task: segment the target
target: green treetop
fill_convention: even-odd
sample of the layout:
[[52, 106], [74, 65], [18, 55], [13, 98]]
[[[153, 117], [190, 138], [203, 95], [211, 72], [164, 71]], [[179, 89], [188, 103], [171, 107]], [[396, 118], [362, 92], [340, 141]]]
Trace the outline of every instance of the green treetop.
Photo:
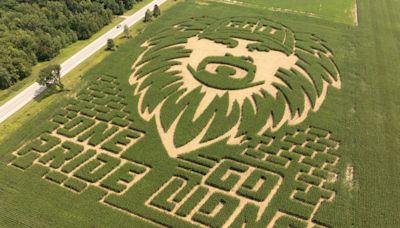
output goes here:
[[39, 78], [37, 82], [41, 85], [45, 86], [48, 88], [53, 89], [57, 87], [59, 87], [62, 91], [64, 88], [64, 86], [61, 81], [61, 77], [60, 73], [61, 69], [60, 65], [51, 65], [41, 70], [39, 74]]
[[161, 15], [161, 12], [159, 6], [157, 4], [154, 6], [153, 13], [154, 17], [157, 17]]
[[145, 14], [144, 21], [145, 22], [150, 22], [152, 19], [153, 13], [148, 9]]

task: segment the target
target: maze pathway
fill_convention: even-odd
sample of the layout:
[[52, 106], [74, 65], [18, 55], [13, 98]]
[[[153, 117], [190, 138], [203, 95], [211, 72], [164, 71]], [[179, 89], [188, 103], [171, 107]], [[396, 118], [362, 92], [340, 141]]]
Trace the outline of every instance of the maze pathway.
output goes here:
[[[110, 208], [146, 221], [156, 226], [177, 227], [330, 227], [316, 217], [322, 205], [331, 203], [336, 195], [335, 183], [339, 177], [338, 164], [341, 157], [339, 151], [340, 141], [334, 138], [334, 133], [315, 125], [301, 124], [310, 111], [317, 111], [325, 98], [328, 87], [340, 88], [339, 71], [333, 61], [333, 54], [324, 41], [312, 34], [296, 33], [281, 24], [258, 18], [242, 18], [217, 20], [212, 18], [197, 18], [176, 25], [146, 42], [146, 51], [136, 60], [130, 80], [133, 96], [127, 96], [126, 86], [117, 75], [100, 75], [49, 120], [48, 128], [41, 134], [10, 154], [9, 167], [25, 171], [36, 169], [43, 180], [54, 184], [78, 196], [92, 194], [94, 199]], [[265, 57], [277, 60], [288, 57], [292, 64], [263, 69], [257, 62]], [[223, 45], [222, 52], [197, 54], [195, 42], [211, 42], [210, 47]], [[277, 72], [273, 75], [265, 75], [272, 69]], [[243, 52], [250, 55], [237, 57]]]

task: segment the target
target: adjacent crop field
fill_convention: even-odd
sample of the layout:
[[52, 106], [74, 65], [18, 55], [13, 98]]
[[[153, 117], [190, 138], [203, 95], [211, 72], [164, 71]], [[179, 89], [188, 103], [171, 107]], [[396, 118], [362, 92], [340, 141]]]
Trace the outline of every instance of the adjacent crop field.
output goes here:
[[248, 7], [252, 7], [268, 9], [273, 11], [277, 11], [290, 13], [295, 14], [300, 14], [329, 20], [342, 23], [351, 24], [356, 23], [356, 0], [338, 0], [334, 1], [326, 0], [203, 0], [206, 1], [211, 1], [222, 2], [228, 4], [233, 4], [240, 5]]
[[[392, 51], [392, 60], [399, 46], [395, 39], [381, 40], [373, 35], [373, 28], [383, 33], [392, 27], [380, 27], [367, 16], [377, 8], [374, 4], [361, 3], [360, 27], [298, 13], [290, 13], [218, 2], [183, 1], [147, 26], [144, 32], [124, 44], [82, 78], [83, 88], [74, 95], [48, 107], [0, 145], [0, 226], [9, 227], [31, 226], [36, 227], [202, 227], [353, 227], [395, 227], [398, 203], [390, 198], [400, 191], [393, 177], [398, 176], [396, 146], [398, 142], [394, 136], [387, 137], [376, 121], [390, 120], [393, 133], [399, 129], [399, 120], [392, 105], [394, 101], [382, 89], [388, 87], [394, 96], [399, 94], [389, 86], [400, 83], [387, 75], [395, 66], [395, 62], [383, 61], [385, 51], [375, 53], [380, 57], [360, 58], [368, 56], [374, 44]], [[331, 5], [332, 11], [343, 10], [342, 6]], [[386, 77], [375, 78], [380, 68]], [[379, 140], [385, 141], [382, 147], [377, 146]], [[386, 108], [385, 114], [377, 103]], [[372, 115], [371, 107], [379, 116]]]

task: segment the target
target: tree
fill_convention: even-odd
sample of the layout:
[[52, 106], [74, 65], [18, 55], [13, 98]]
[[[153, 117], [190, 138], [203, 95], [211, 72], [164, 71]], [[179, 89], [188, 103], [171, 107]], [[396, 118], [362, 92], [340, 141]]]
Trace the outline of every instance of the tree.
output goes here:
[[153, 16], [152, 12], [148, 9], [145, 14], [144, 21], [145, 22], [150, 22], [152, 20], [152, 16]]
[[1, 65], [0, 66], [0, 89], [4, 89], [10, 87], [14, 82], [15, 75], [13, 75], [5, 68]]
[[38, 82], [39, 84], [47, 87], [48, 88], [53, 89], [57, 87], [59, 87], [62, 91], [64, 88], [64, 86], [61, 81], [61, 77], [60, 73], [61, 69], [60, 65], [51, 65], [45, 68], [40, 71], [39, 76]]
[[159, 6], [156, 4], [154, 7], [153, 12], [153, 16], [156, 17], [160, 16], [161, 14], [161, 12]]
[[115, 46], [115, 43], [113, 39], [108, 39], [107, 42], [107, 46], [106, 50], [114, 50]]
[[129, 29], [127, 25], [124, 25], [124, 34], [125, 38], [128, 38], [126, 39], [130, 38], [130, 36]]
[[14, 72], [18, 75], [18, 79], [22, 79], [27, 77], [30, 76], [31, 72], [31, 64], [24, 59], [22, 58], [14, 58], [12, 61], [13, 69], [14, 67]]
[[36, 35], [37, 36], [38, 46], [37, 53], [35, 53], [39, 61], [45, 61], [49, 60], [59, 54], [59, 48], [56, 41], [55, 40], [50, 34], [42, 32], [43, 31], [38, 31]]
[[82, 0], [0, 0], [0, 89], [7, 88], [14, 84], [20, 80], [29, 76], [32, 68], [36, 63], [50, 60], [60, 53], [61, 49], [77, 41], [89, 38], [103, 27], [111, 22], [114, 14], [121, 14], [138, 2], [143, 0]]

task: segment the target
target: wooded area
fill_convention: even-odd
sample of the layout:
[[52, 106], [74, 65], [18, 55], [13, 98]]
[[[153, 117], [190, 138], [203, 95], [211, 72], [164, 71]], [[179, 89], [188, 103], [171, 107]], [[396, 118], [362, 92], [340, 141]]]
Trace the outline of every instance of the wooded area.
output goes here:
[[88, 39], [92, 35], [111, 22], [113, 14], [119, 15], [131, 8], [136, 2], [141, 0], [50, 0], [0, 0], [0, 89], [4, 89], [9, 87], [18, 81], [29, 76], [32, 68], [37, 62], [46, 61], [56, 56], [62, 48], [67, 46], [78, 40]]

